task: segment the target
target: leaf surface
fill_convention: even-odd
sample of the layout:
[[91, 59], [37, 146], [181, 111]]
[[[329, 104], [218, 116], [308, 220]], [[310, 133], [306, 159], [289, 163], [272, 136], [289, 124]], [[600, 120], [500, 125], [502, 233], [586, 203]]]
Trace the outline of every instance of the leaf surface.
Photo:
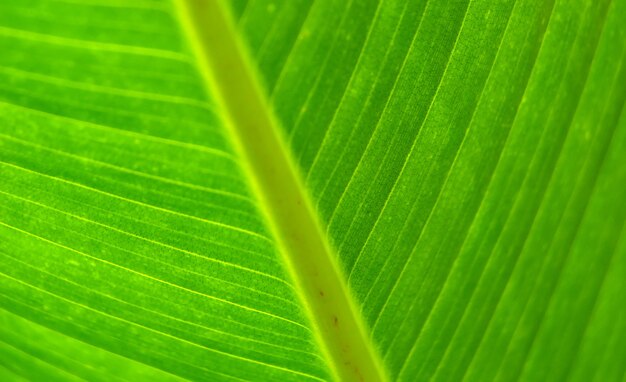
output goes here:
[[438, 380], [620, 381], [626, 373], [625, 234], [626, 134], [626, 1], [499, 0], [419, 1], [234, 0], [226, 1], [4, 0], [0, 6], [0, 378], [4, 380]]

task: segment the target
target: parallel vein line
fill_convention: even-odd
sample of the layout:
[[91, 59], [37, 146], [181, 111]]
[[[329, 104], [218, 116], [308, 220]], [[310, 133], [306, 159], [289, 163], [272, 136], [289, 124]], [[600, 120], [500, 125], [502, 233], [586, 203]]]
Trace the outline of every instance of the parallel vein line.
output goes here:
[[[501, 242], [502, 238], [502, 234], [510, 224], [514, 224], [511, 220], [511, 212], [518, 208], [520, 201], [518, 192], [515, 197], [507, 214], [507, 220], [503, 227], [499, 232], [495, 244], [491, 249], [488, 257], [491, 261], [495, 249]], [[475, 352], [473, 354], [472, 359], [467, 365], [464, 372], [464, 377], [471, 367], [473, 363], [474, 357], [477, 354], [483, 349], [485, 336], [486, 334], [492, 326], [493, 320], [495, 314], [492, 313], [489, 318], [486, 328], [481, 334], [480, 339]], [[509, 281], [513, 274], [513, 270], [512, 268], [505, 282], [506, 287], [502, 291], [493, 310], [495, 313], [502, 304], [502, 296], [506, 291], [509, 286]], [[548, 24], [547, 29], [541, 42], [543, 49], [543, 44], [545, 41], [545, 36], [550, 32]], [[546, 181], [546, 185], [549, 184], [550, 180], [554, 174], [554, 168], [552, 168], [550, 176]], [[558, 85], [559, 93], [563, 85], [563, 81], [561, 77]], [[533, 150], [531, 162], [532, 164], [535, 160], [536, 150]], [[529, 235], [526, 234], [521, 246], [524, 247]], [[516, 125], [518, 114], [516, 114], [516, 117], [512, 125], [512, 130]], [[528, 182], [528, 178], [525, 174], [522, 184], [526, 184]], [[536, 220], [537, 213], [540, 207], [540, 205], [535, 212], [532, 221]], [[551, 20], [556, 6], [553, 6], [550, 18]], [[537, 55], [536, 61], [540, 61], [541, 56]], [[571, 55], [572, 47], [568, 53], [568, 57]], [[580, 32], [580, 27], [577, 30], [577, 37]], [[517, 259], [513, 267], [514, 269], [517, 264]], [[532, 81], [532, 74], [528, 81]], [[542, 201], [545, 194], [545, 190], [542, 196]], [[484, 274], [485, 267], [480, 275]], [[521, 253], [522, 249], [520, 249], [517, 254]], [[569, 66], [571, 60], [567, 60]], [[542, 134], [541, 141], [543, 138], [544, 134]], [[552, 108], [549, 114], [552, 114]], [[550, 117], [545, 120], [550, 120]]]
[[[34, 189], [45, 194], [53, 196], [58, 199], [60, 199], [77, 204], [86, 208], [95, 210], [108, 216], [111, 215], [119, 217], [127, 221], [151, 227], [185, 237], [186, 238], [226, 249], [233, 250], [238, 254], [243, 253], [248, 255], [262, 258], [266, 261], [275, 260], [275, 258], [258, 251], [229, 245], [226, 243], [213, 240], [200, 236], [173, 229], [164, 225], [155, 224], [138, 219], [131, 215], [113, 211], [80, 201], [77, 201], [67, 196], [60, 194], [53, 194], [46, 190], [35, 186], [30, 186]], [[158, 245], [162, 244], [166, 246], [169, 244], [141, 236], [136, 237]], [[55, 209], [51, 205], [41, 204], [42, 208]], [[114, 226], [99, 223], [108, 228], [115, 229]], [[59, 210], [59, 213], [68, 214], [68, 211]], [[86, 219], [85, 217], [78, 215], [74, 215], [79, 218]], [[32, 200], [27, 199], [28, 202], [37, 203]], [[85, 220], [97, 224], [97, 221]], [[132, 233], [128, 231], [120, 230], [123, 234], [125, 232]], [[6, 195], [15, 196], [14, 194], [5, 193]], [[180, 248], [174, 246], [171, 248]]]
[[29, 232], [0, 221], [0, 226], [4, 226], [24, 234], [35, 238], [58, 247], [97, 261], [123, 270], [168, 286], [209, 299], [245, 310], [254, 313], [259, 314], [282, 321], [291, 325], [297, 326], [309, 332], [309, 328], [299, 323], [271, 313], [259, 310], [230, 301], [214, 296], [209, 295], [175, 284], [169, 282], [129, 268], [120, 265], [85, 253]]
[[150, 141], [191, 150], [204, 152], [210, 154], [227, 158], [235, 162], [234, 158], [232, 154], [221, 150], [209, 147], [160, 137], [144, 133], [136, 132], [114, 127], [85, 121], [69, 117], [51, 113], [32, 108], [19, 105], [0, 100], [0, 108], [5, 107], [24, 110], [37, 115], [62, 121], [66, 121], [89, 128], [105, 131], [118, 135]]
[[[472, 0], [469, 0], [459, 27], [454, 39], [454, 43], [446, 59], [446, 65], [441, 75], [438, 80], [437, 86], [429, 102], [425, 115], [417, 128], [417, 133], [409, 150], [406, 154], [403, 164], [390, 190], [387, 194], [383, 207], [378, 211], [376, 221], [378, 221], [396, 190], [396, 188], [405, 171], [408, 164], [409, 164], [423, 131], [423, 128], [430, 114], [431, 109], [434, 104], [446, 75], [465, 23]], [[383, 170], [383, 164], [385, 159], [393, 152], [391, 144], [386, 148], [384, 159], [379, 162], [375, 178], [378, 178]], [[359, 213], [365, 205], [365, 199], [361, 199], [357, 210], [347, 230], [351, 230]], [[334, 219], [336, 209], [340, 204], [346, 194], [349, 187], [346, 187], [343, 192], [333, 212], [333, 215], [329, 221], [329, 227]], [[404, 108], [402, 114], [402, 123], [405, 119], [408, 103]], [[372, 187], [375, 182], [370, 182], [366, 192], [369, 193]], [[364, 158], [362, 157], [354, 173], [358, 171]], [[373, 140], [373, 136], [368, 143], [368, 147]], [[417, 30], [414, 39], [420, 34]], [[373, 231], [370, 231], [366, 240], [367, 240]], [[340, 245], [341, 249], [345, 242], [345, 240]], [[380, 125], [377, 123], [376, 131]], [[382, 120], [383, 119], [379, 119], [379, 124]], [[351, 180], [355, 178], [354, 175]]]
[[46, 290], [45, 290], [21, 280], [16, 279], [0, 271], [0, 274], [16, 282], [39, 291], [80, 307], [87, 310], [106, 316], [109, 318], [126, 323], [169, 338], [215, 353], [231, 358], [268, 367], [290, 373], [322, 381], [325, 381], [318, 377], [305, 373], [256, 360], [240, 356], [225, 352], [196, 343], [174, 335], [130, 321], [120, 317], [109, 314], [105, 312], [74, 301]]
[[[448, 56], [446, 64], [441, 76], [439, 79], [437, 87], [431, 99], [424, 118], [423, 119], [418, 132], [408, 153], [404, 161], [401, 169], [386, 197], [383, 207], [378, 212], [375, 225], [377, 223], [384, 212], [392, 196], [396, 193], [396, 188], [405, 171], [407, 165], [414, 152], [422, 130], [423, 125], [428, 118], [430, 111], [436, 99], [444, 79], [446, 75], [464, 25], [472, 0], [470, 0], [467, 5], [461, 24], [456, 35], [454, 44]], [[401, 277], [401, 274], [395, 281], [389, 294], [372, 325], [372, 331], [375, 331], [380, 316], [380, 312], [384, 311], [390, 298], [396, 288]], [[368, 235], [366, 241], [369, 240], [372, 230]], [[408, 258], [403, 265], [406, 266]], [[360, 206], [361, 208], [363, 201]]]
[[[214, 194], [217, 194], [234, 198], [248, 202], [253, 205], [255, 205], [254, 201], [249, 197], [231, 192], [207, 187], [173, 179], [151, 174], [144, 172], [135, 170], [90, 158], [85, 156], [73, 154], [72, 153], [42, 145], [6, 134], [0, 133], [0, 137], [14, 141], [62, 156], [73, 158], [77, 160], [116, 170], [122, 172], [135, 175], [141, 177], [155, 180], [170, 184]], [[176, 196], [172, 194], [167, 193], [165, 195]], [[231, 210], [243, 212], [243, 210]], [[186, 197], [182, 199], [188, 200]]]
[[97, 42], [89, 40], [82, 40], [57, 36], [2, 26], [0, 26], [0, 35], [10, 37], [55, 45], [65, 46], [82, 49], [95, 50], [136, 55], [173, 60], [183, 62], [188, 62], [189, 58], [185, 55], [177, 52], [136, 46]]
[[49, 366], [65, 375], [65, 378], [69, 377], [73, 380], [84, 380], [81, 378], [79, 376], [61, 367], [61, 366], [51, 362], [38, 355], [20, 348], [6, 341], [0, 336], [0, 343], [1, 343], [19, 352], [35, 359]]
[[[417, 340], [412, 347], [405, 361], [402, 369], [400, 370], [399, 375], [401, 374], [404, 369], [407, 365], [406, 360], [410, 359], [417, 346]], [[435, 369], [432, 375], [435, 375], [440, 366], [441, 362], [445, 357], [450, 347], [448, 345], [442, 356], [439, 360]], [[427, 317], [424, 325], [427, 325], [428, 320], [430, 320], [432, 312], [435, 310], [438, 304], [438, 297], [434, 304]], [[466, 234], [457, 253], [460, 254], [462, 253], [468, 236]], [[467, 232], [470, 232], [472, 228], [476, 221], [477, 213], [475, 213], [471, 223], [470, 224], [467, 229]], [[477, 207], [477, 211], [480, 210], [480, 206], [482, 206], [487, 194], [486, 191]], [[493, 177], [495, 171], [491, 171], [489, 176], [487, 180], [486, 179], [487, 184], [490, 184]], [[514, 119], [518, 112], [521, 104], [521, 96], [520, 98], [520, 102], [517, 102], [517, 106], [514, 115]], [[499, 150], [498, 160], [494, 166], [494, 170], [501, 159], [502, 150]], [[524, 88], [526, 88], [530, 78], [528, 75], [525, 82]], [[503, 144], [503, 148], [506, 143], [510, 134], [508, 132]], [[472, 115], [471, 119], [473, 122], [477, 108], [475, 108]], [[476, 288], [470, 292], [470, 296], [474, 295]], [[502, 45], [502, 40], [498, 49], [498, 52]], [[445, 282], [441, 289], [442, 291], [445, 287]], [[507, 29], [510, 22], [510, 18], [507, 24]], [[497, 60], [497, 53], [494, 61]], [[487, 83], [489, 81], [489, 77], [486, 82]], [[491, 76], [491, 70], [489, 76]], [[457, 331], [455, 330], [455, 336]], [[515, 11], [513, 9], [513, 14]], [[505, 33], [506, 36], [506, 30]]]
[[[318, 354], [306, 352], [299, 349], [283, 346], [277, 344], [261, 341], [227, 332], [194, 322], [183, 319], [135, 304], [120, 299], [112, 295], [101, 292], [93, 288], [88, 287], [42, 269], [33, 266], [5, 253], [0, 250], [0, 256], [6, 256], [28, 268], [41, 272], [53, 278], [72, 285], [78, 288], [83, 289], [96, 294], [115, 301], [124, 305], [130, 306], [149, 313], [175, 321], [222, 335], [243, 340], [243, 341], [256, 343], [276, 348], [288, 350], [292, 352], [297, 352], [313, 356], [319, 358]], [[197, 310], [192, 307], [190, 309], [199, 313], [207, 314]], [[180, 305], [181, 304], [173, 300], [168, 302]], [[157, 300], [164, 300], [162, 297], [155, 296]], [[268, 332], [279, 336], [283, 336], [275, 332]], [[222, 320], [231, 321], [227, 318], [221, 317]], [[244, 348], [244, 350], [252, 350], [255, 348]], [[247, 324], [236, 322], [239, 325], [245, 325]], [[219, 318], [212, 315], [213, 319]], [[186, 331], [187, 334], [193, 334]], [[215, 342], [226, 343], [222, 341]], [[258, 330], [261, 328], [253, 328]], [[284, 357], [279, 358], [286, 359]]]
[[93, 84], [89, 83], [76, 81], [65, 78], [47, 75], [6, 66], [0, 65], [0, 72], [3, 72], [10, 76], [17, 76], [31, 79], [37, 81], [63, 87], [77, 89], [97, 93], [115, 95], [124, 97], [135, 98], [139, 100], [154, 101], [169, 103], [175, 105], [184, 105], [196, 107], [205, 110], [214, 112], [212, 105], [206, 101], [202, 101], [190, 98], [127, 89]]
[[[312, 84], [304, 102], [300, 108], [296, 119], [289, 133], [289, 139], [293, 140], [295, 133], [298, 129], [303, 116], [308, 108], [311, 99], [316, 92], [316, 90], [319, 86], [320, 81], [322, 80], [324, 71], [329, 64], [331, 58], [331, 54], [337, 45], [337, 41], [339, 38], [338, 33], [334, 33], [329, 47], [326, 51], [326, 53], [321, 63], [320, 68]], [[349, 0], [344, 9], [338, 27], [339, 30], [345, 24], [347, 16], [349, 15], [349, 11], [353, 4], [353, 0]], [[344, 92], [347, 88], [347, 85], [344, 89]], [[295, 158], [299, 160], [300, 156]], [[364, 43], [361, 48], [365, 45]]]
[[[170, 249], [174, 251], [181, 252], [200, 259], [206, 261], [218, 264], [235, 269], [268, 278], [279, 282], [292, 289], [293, 287], [284, 280], [272, 275], [233, 263], [206, 256], [164, 243], [147, 238], [92, 220], [43, 204], [6, 192], [0, 190], [0, 193], [26, 202], [43, 208], [48, 209], [87, 223], [96, 225], [108, 230], [114, 231], [126, 236], [132, 237], [148, 243]], [[100, 240], [96, 238], [82, 234], [81, 235], [118, 249], [144, 257], [136, 252], [128, 250]], [[232, 284], [260, 293], [264, 292], [248, 288], [240, 284]], [[163, 263], [183, 270], [185, 269], [169, 263]], [[223, 279], [213, 278], [225, 283], [232, 283]], [[214, 278], [209, 276], [197, 273], [203, 277]], [[229, 247], [235, 249], [237, 248]]]
[[255, 232], [218, 222], [204, 219], [196, 216], [186, 214], [134, 200], [83, 185], [72, 181], [31, 170], [26, 168], [2, 161], [0, 161], [0, 164], [14, 168], [23, 171], [28, 172], [47, 178], [64, 183], [110, 197], [130, 203], [153, 209], [175, 215], [202, 222], [207, 224], [226, 229], [243, 233], [263, 240], [272, 243], [271, 239]]
[[[417, 236], [417, 239], [410, 252], [411, 253], [404, 264], [401, 272], [396, 282], [400, 280], [404, 274], [409, 262], [411, 261], [416, 249], [420, 242], [424, 231], [429, 224], [440, 202], [442, 194], [450, 178], [471, 128], [474, 117], [479, 104], [485, 92], [486, 86], [493, 72], [497, 56], [501, 49], [506, 31], [510, 22], [513, 11], [514, 5], [513, 5], [507, 17], [507, 21], [495, 54], [488, 70], [488, 74], [482, 85], [481, 91], [476, 98], [476, 104], [473, 109], [472, 114], [465, 130], [463, 138], [456, 150], [454, 159], [446, 171], [446, 176], [437, 192], [437, 196], [428, 214], [422, 229]], [[411, 349], [402, 363], [399, 373], [401, 373], [410, 355]], [[399, 232], [403, 232], [406, 227], [407, 223], [406, 220]], [[411, 210], [412, 212], [415, 208], [417, 204], [414, 200]], [[397, 332], [392, 339], [392, 344], [398, 336]], [[414, 299], [411, 303], [411, 309], [417, 301]], [[407, 316], [402, 322], [403, 326], [409, 316]], [[444, 289], [445, 284], [441, 287], [440, 291]], [[433, 305], [429, 311], [432, 312]], [[417, 342], [415, 341], [412, 349]], [[398, 238], [395, 239], [397, 244]], [[361, 255], [362, 251], [358, 254]]]
[[[156, 334], [162, 335], [172, 340], [182, 342], [193, 346], [199, 348], [220, 354], [222, 353], [166, 333], [128, 321], [99, 310], [91, 308], [45, 290], [38, 287], [16, 279], [0, 271], [1, 276], [32, 289], [36, 290], [70, 304], [121, 322], [132, 325]], [[161, 359], [169, 359], [192, 368], [200, 369], [209, 374], [216, 375], [234, 380], [245, 382], [250, 382], [245, 380], [194, 364], [190, 364], [180, 357], [174, 358], [153, 348], [149, 351]], [[35, 306], [30, 305], [5, 294], [0, 291], [0, 296], [16, 305], [20, 305], [32, 311], [38, 312], [36, 317], [46, 316], [60, 322], [65, 322], [67, 318], [54, 315]], [[84, 326], [76, 322], [72, 322], [72, 326], [80, 328], [83, 332], [93, 332], [93, 329]], [[154, 367], [155, 365], [146, 363], [130, 358], [118, 353], [114, 354]], [[37, 320], [25, 317], [27, 319], [37, 323]], [[117, 337], [109, 336], [110, 338], [118, 339]], [[61, 331], [57, 331], [62, 334], [67, 335]], [[75, 338], [68, 335], [68, 337]], [[89, 344], [93, 346], [98, 346]]]
[[[355, 80], [358, 71], [357, 69], [362, 60], [363, 54], [374, 30], [379, 16], [380, 9], [377, 9], [376, 14], [367, 35], [366, 40], [360, 53], [355, 68], [352, 72], [349, 82], [346, 88], [343, 92], [339, 104], [333, 113], [321, 144], [314, 157], [311, 163], [310, 170], [304, 179], [308, 182], [309, 178], [312, 173], [314, 168], [320, 157], [322, 149], [330, 138], [330, 130], [336, 122], [340, 111], [347, 97], [347, 91]], [[337, 164], [334, 165], [333, 169], [329, 171], [330, 175], [326, 177], [326, 184], [323, 190], [333, 177], [340, 162], [341, 163], [346, 153], [347, 145], [341, 147], [341, 153], [338, 157]], [[372, 96], [376, 87], [371, 85], [365, 97], [364, 106], [363, 110], [370, 104]], [[373, 83], [377, 83], [385, 66], [383, 63], [378, 70]], [[384, 56], [381, 62], [386, 63], [392, 49], [390, 47], [385, 50]], [[393, 36], [390, 41], [395, 41], [396, 35], [400, 28], [401, 21], [395, 25]], [[361, 121], [364, 113], [360, 111], [354, 126], [360, 126]], [[406, 7], [410, 3], [407, 1], [403, 10], [403, 16], [400, 17], [401, 20], [406, 12]], [[352, 133], [356, 133], [359, 129], [353, 129]], [[349, 140], [351, 140], [353, 134], [351, 134]]]
[[[553, 167], [549, 177], [546, 181], [546, 185], [539, 204], [532, 221], [531, 226], [533, 226], [538, 217], [542, 215], [545, 207], [546, 198], [549, 193], [550, 187], [558, 169], [559, 159], [561, 156], [563, 146], [572, 127], [572, 123], [580, 104], [584, 89], [588, 84], [589, 74], [593, 64], [593, 57], [585, 71], [585, 82], [578, 95], [576, 101], [576, 107], [572, 113], [567, 126], [567, 134], [563, 134], [563, 142], [560, 144], [558, 156], [555, 158]], [[589, 200], [595, 189], [596, 184], [596, 180], [599, 175], [599, 171], [595, 171], [591, 182], [595, 185], [589, 188], [586, 193], [584, 209], [576, 223], [575, 233], [571, 237], [569, 241], [568, 248], [563, 257], [563, 261], [568, 258], [580, 226], [589, 206]], [[532, 229], [526, 236], [519, 252], [521, 254], [525, 249], [532, 232]], [[536, 338], [536, 334], [531, 341], [524, 358], [524, 364], [530, 352]], [[578, 189], [581, 176], [579, 173], [574, 184], [574, 190]], [[541, 275], [547, 262], [547, 258], [542, 258], [540, 275]], [[527, 310], [529, 301], [525, 301], [521, 317], [523, 317]], [[598, 167], [599, 169], [606, 158], [606, 151], [605, 149]], [[560, 280], [563, 268], [560, 268], [557, 272], [555, 280]], [[549, 292], [548, 301], [552, 300], [555, 288], [554, 286]], [[535, 294], [538, 283], [534, 283], [530, 295]], [[594, 44], [594, 54], [591, 56], [596, 58], [595, 53], [598, 47], [598, 39]], [[537, 331], [544, 322], [543, 315], [539, 320]], [[558, 223], [557, 227], [561, 225], [563, 214], [558, 217]], [[554, 108], [552, 108], [546, 120], [550, 121]], [[549, 252], [554, 242], [554, 235], [550, 240]], [[611, 136], [617, 127], [617, 124], [611, 127]], [[515, 326], [516, 333], [522, 319], [520, 319]], [[606, 21], [606, 11], [602, 19], [602, 26]], [[577, 36], [583, 31], [582, 27], [577, 29]], [[559, 86], [558, 93], [562, 92], [561, 91], [564, 81]], [[507, 346], [507, 354], [512, 341], [512, 339]], [[570, 192], [568, 198], [570, 200], [574, 192]], [[571, 56], [571, 50], [567, 57]], [[593, 151], [589, 150], [588, 155]], [[570, 202], [566, 203], [569, 207]], [[542, 293], [546, 293], [545, 289]]]

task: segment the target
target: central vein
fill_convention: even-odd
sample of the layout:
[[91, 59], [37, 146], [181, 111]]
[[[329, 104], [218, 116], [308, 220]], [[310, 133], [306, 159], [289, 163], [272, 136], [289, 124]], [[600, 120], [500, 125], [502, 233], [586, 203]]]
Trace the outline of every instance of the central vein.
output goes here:
[[215, 0], [177, 0], [182, 20], [192, 41], [199, 64], [211, 93], [217, 97], [225, 111], [223, 118], [233, 134], [240, 153], [247, 163], [247, 169], [258, 197], [263, 205], [270, 224], [295, 283], [317, 333], [319, 342], [335, 375], [343, 381], [386, 381], [380, 361], [370, 342], [329, 246], [290, 157], [279, 136], [278, 125], [256, 80], [244, 50], [240, 47], [234, 28], [221, 4]]

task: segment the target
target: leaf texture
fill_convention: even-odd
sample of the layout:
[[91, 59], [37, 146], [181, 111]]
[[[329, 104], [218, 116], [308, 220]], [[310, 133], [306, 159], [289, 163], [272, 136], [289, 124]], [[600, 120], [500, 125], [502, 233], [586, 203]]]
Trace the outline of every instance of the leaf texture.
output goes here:
[[[625, 82], [624, 57], [624, 1], [454, 1], [316, 2], [297, 5], [289, 0], [273, 8], [260, 1], [249, 1], [239, 16], [239, 24], [250, 45], [288, 141], [333, 242], [355, 296], [393, 379], [410, 380], [510, 380], [619, 379], [624, 372], [612, 354], [625, 354], [625, 337], [609, 329], [623, 326], [624, 312], [621, 307], [604, 317], [597, 307], [614, 299], [607, 294], [625, 290], [623, 283], [610, 293], [611, 271], [623, 258], [623, 170], [617, 170], [623, 143]], [[615, 339], [611, 346], [596, 349], [600, 354], [592, 360], [584, 352], [602, 340], [586, 330], [614, 318], [604, 335]]]
[[[626, 104], [626, 0], [547, 0], [401, 0], [377, 1], [285, 0], [227, 0], [224, 8], [230, 11], [251, 70], [276, 120], [276, 132], [286, 148], [286, 166], [292, 166], [309, 196], [350, 301], [362, 319], [373, 356], [381, 360], [390, 381], [488, 381], [621, 381], [626, 374], [626, 307], [624, 303], [626, 266]], [[331, 380], [341, 378], [309, 298], [301, 289], [303, 275], [292, 270], [271, 210], [263, 202], [222, 104], [218, 88], [207, 86], [204, 67], [187, 34], [175, 0], [3, 0], [0, 9], [0, 380]], [[377, 376], [361, 375], [362, 381], [377, 380]]]
[[[271, 237], [212, 100], [205, 95], [193, 56], [185, 46], [171, 4], [164, 2], [131, 8], [102, 3], [33, 1], [3, 3], [3, 24], [22, 23], [1, 28], [3, 49], [3, 89], [0, 117], [2, 121], [1, 207], [2, 303], [8, 313], [32, 320], [33, 330], [43, 331], [38, 325], [53, 329], [51, 341], [69, 341], [70, 337], [185, 378], [201, 380], [253, 380], [258, 374], [274, 380], [324, 380], [329, 374], [313, 340], [312, 330], [303, 315], [294, 288], [281, 263]], [[31, 362], [48, 363], [70, 374], [78, 374], [80, 364], [57, 365], [53, 357], [28, 348], [35, 337], [17, 335], [2, 339], [7, 356], [32, 358]], [[23, 67], [24, 53], [35, 52], [45, 65]], [[74, 30], [77, 21], [103, 20], [101, 27], [92, 24]], [[46, 368], [31, 377], [47, 380]], [[50, 24], [35, 22], [38, 10]], [[4, 368], [25, 367], [19, 363], [5, 363]], [[30, 25], [45, 25], [45, 30], [28, 29]], [[50, 347], [57, 352], [65, 352], [61, 344]], [[91, 360], [96, 366], [101, 363], [96, 352]], [[117, 375], [113, 362], [107, 372]], [[55, 339], [58, 331], [69, 338]], [[146, 366], [142, 373], [155, 373]], [[137, 28], [145, 33], [128, 33]]]

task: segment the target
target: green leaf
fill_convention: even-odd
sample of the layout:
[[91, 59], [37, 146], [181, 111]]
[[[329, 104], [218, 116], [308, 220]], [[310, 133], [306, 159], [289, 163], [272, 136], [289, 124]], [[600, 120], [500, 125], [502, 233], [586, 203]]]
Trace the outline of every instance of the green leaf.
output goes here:
[[621, 381], [626, 375], [626, 191], [626, 0], [549, 0], [367, 1], [299, 0], [3, 0], [0, 9], [0, 380], [84, 380], [435, 381]]

